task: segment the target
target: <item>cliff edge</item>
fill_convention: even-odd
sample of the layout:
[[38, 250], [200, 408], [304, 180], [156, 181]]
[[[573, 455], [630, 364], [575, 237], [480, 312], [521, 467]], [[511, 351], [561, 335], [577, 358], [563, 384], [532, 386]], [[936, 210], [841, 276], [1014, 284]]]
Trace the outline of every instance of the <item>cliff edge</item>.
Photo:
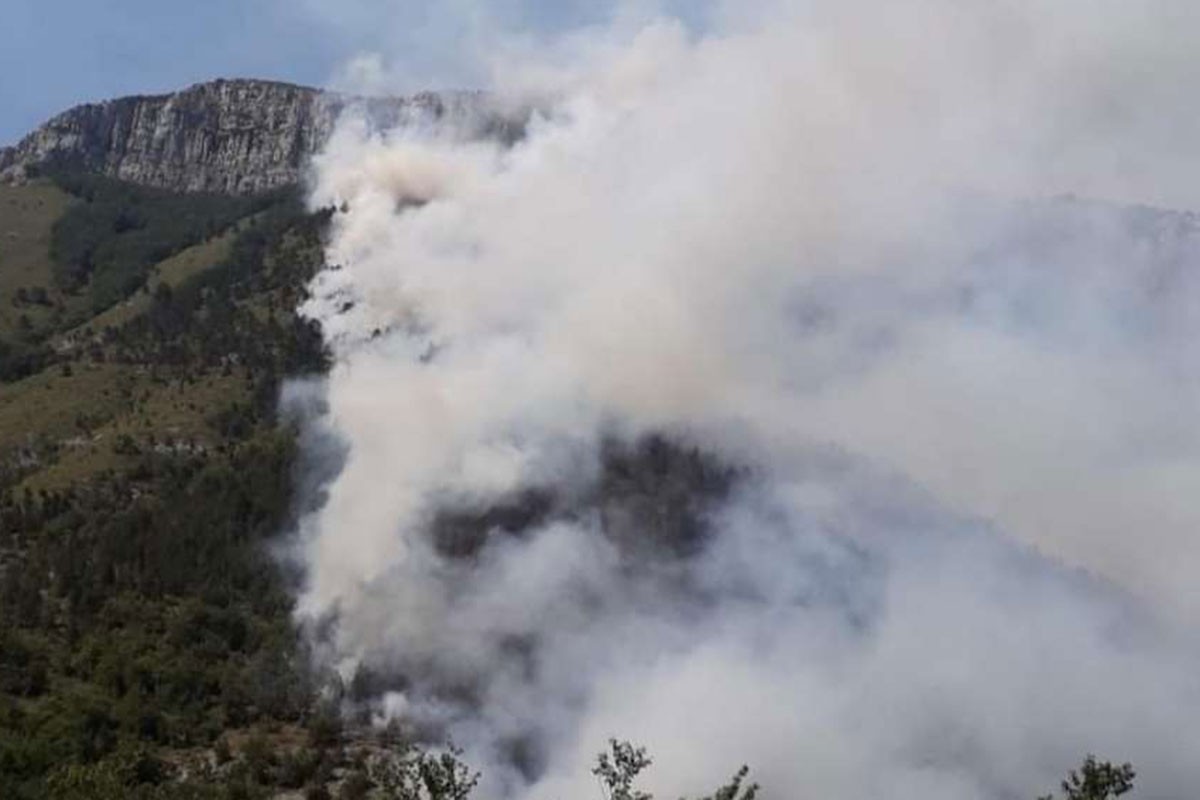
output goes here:
[[0, 148], [0, 180], [19, 183], [41, 166], [60, 164], [141, 184], [173, 190], [252, 194], [300, 182], [306, 161], [326, 143], [339, 116], [348, 109], [360, 110], [372, 124], [385, 128], [404, 123], [435, 122], [448, 116], [466, 119], [483, 106], [480, 92], [426, 93], [394, 98], [363, 98], [274, 81], [238, 79], [206, 82], [172, 94], [127, 97], [96, 103], [83, 104], [57, 115], [11, 147]]

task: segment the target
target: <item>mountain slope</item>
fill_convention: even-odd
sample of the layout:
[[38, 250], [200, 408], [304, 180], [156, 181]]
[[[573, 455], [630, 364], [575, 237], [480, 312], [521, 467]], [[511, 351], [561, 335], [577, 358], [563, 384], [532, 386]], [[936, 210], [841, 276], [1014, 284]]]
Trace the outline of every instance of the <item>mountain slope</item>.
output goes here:
[[[307, 214], [295, 193], [274, 193], [267, 204], [152, 266], [144, 290], [78, 324], [90, 307], [80, 289], [49, 287], [45, 307], [27, 300], [14, 309], [31, 321], [0, 333], [0, 347], [25, 347], [33, 356], [13, 380], [0, 375], [0, 798], [227, 796], [217, 789], [241, 777], [203, 779], [211, 793], [184, 795], [166, 783], [180, 758], [204, 761], [209, 746], [226, 732], [303, 721], [311, 704], [303, 659], [297, 656], [283, 577], [263, 543], [284, 528], [292, 494], [293, 431], [274, 409], [282, 377], [322, 369], [319, 336], [290, 311], [322, 257], [320, 235], [329, 214]], [[19, 285], [51, 278], [55, 223], [105, 197], [104, 179], [89, 175], [90, 182], [60, 182], [94, 190], [67, 200], [44, 179], [8, 190], [5, 200], [26, 211], [5, 221], [29, 230], [10, 261], [0, 249], [0, 278], [12, 264]], [[133, 759], [140, 765], [135, 784], [106, 789], [107, 769]], [[150, 216], [143, 233], [167, 223]]]

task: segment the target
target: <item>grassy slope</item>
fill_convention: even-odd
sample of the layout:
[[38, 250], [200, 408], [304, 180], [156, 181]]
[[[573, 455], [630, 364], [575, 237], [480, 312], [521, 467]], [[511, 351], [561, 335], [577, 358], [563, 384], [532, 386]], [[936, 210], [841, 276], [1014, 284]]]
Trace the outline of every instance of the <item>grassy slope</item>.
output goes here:
[[12, 392], [0, 398], [0, 449], [40, 438], [58, 444], [55, 450], [25, 476], [16, 489], [64, 489], [87, 481], [102, 471], [130, 466], [132, 458], [120, 452], [119, 443], [125, 435], [140, 443], [152, 442], [159, 448], [197, 449], [214, 447], [216, 437], [207, 420], [213, 411], [233, 402], [245, 402], [249, 394], [243, 371], [206, 376], [190, 383], [156, 377], [131, 365], [86, 364], [64, 377], [54, 368], [12, 386]]
[[211, 240], [192, 246], [162, 261], [154, 267], [146, 285], [146, 290], [138, 292], [127, 299], [103, 311], [64, 334], [63, 339], [72, 340], [90, 331], [100, 331], [109, 326], [118, 326], [149, 310], [154, 292], [161, 283], [175, 289], [184, 282], [218, 263], [228, 255], [232, 243], [242, 226], [236, 223], [232, 228]]
[[49, 254], [51, 231], [54, 223], [75, 200], [56, 186], [42, 182], [23, 186], [0, 185], [0, 337], [16, 331], [20, 316], [25, 313], [36, 331], [52, 324], [54, 308], [29, 303], [18, 308], [13, 302], [18, 289], [40, 286], [46, 289], [52, 303], [82, 307], [82, 301], [66, 298], [54, 288], [51, 260]]
[[[62, 489], [86, 480], [104, 470], [118, 468], [130, 461], [113, 449], [123, 433], [140, 440], [208, 447], [214, 435], [205, 419], [217, 408], [248, 400], [245, 375], [209, 375], [192, 382], [164, 379], [139, 364], [73, 362], [67, 375], [59, 364], [16, 382], [0, 385], [0, 462], [21, 462], [23, 477], [16, 489]], [[76, 199], [49, 183], [35, 183], [23, 186], [0, 186], [0, 334], [16, 331], [21, 313], [29, 317], [36, 332], [51, 333], [56, 326], [86, 312], [86, 297], [61, 293], [53, 285], [50, 245], [53, 224]], [[233, 242], [252, 220], [241, 220], [220, 235], [167, 258], [154, 267], [146, 289], [53, 337], [57, 346], [69, 348], [90, 339], [103, 330], [128, 323], [151, 310], [154, 292], [162, 283], [174, 289], [217, 265], [229, 254]], [[57, 310], [34, 304], [13, 305], [18, 287], [44, 286]]]

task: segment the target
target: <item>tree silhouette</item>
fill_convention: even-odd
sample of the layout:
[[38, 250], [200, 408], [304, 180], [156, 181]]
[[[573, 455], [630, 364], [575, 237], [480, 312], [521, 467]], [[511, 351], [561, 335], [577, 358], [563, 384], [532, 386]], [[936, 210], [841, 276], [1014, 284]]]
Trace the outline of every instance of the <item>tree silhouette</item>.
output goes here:
[[[1072, 770], [1061, 785], [1065, 800], [1110, 800], [1128, 792], [1133, 788], [1133, 783], [1136, 773], [1131, 764], [1114, 765], [1110, 762], [1100, 762], [1090, 753], [1079, 770]], [[1054, 800], [1053, 794], [1041, 796], [1038, 800]]]

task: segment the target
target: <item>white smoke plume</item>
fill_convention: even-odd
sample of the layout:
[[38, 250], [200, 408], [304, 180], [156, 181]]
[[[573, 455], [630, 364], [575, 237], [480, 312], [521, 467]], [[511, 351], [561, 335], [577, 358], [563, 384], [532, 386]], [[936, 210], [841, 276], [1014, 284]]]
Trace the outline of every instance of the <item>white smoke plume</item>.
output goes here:
[[456, 740], [485, 772], [485, 797], [595, 797], [589, 761], [610, 735], [644, 742], [656, 758], [650, 787], [667, 797], [709, 790], [745, 761], [771, 797], [1032, 798], [1087, 751], [1135, 762], [1145, 797], [1191, 797], [1200, 738], [1197, 624], [1200, 564], [1200, 371], [1200, 219], [1139, 206], [1200, 207], [1198, 10], [1192, 2], [914, 0], [906, 3], [752, 0], [715, 10], [713, 30], [698, 36], [670, 19], [569, 36], [540, 60], [515, 47], [496, 60], [495, 102], [536, 108], [517, 143], [469, 139], [448, 130], [373, 132], [348, 120], [316, 163], [312, 203], [338, 206], [327, 261], [302, 312], [320, 321], [336, 359], [314, 427], [338, 441], [344, 455], [320, 508], [301, 521], [300, 545], [309, 575], [300, 613], [329, 621], [323, 647], [376, 713]]

